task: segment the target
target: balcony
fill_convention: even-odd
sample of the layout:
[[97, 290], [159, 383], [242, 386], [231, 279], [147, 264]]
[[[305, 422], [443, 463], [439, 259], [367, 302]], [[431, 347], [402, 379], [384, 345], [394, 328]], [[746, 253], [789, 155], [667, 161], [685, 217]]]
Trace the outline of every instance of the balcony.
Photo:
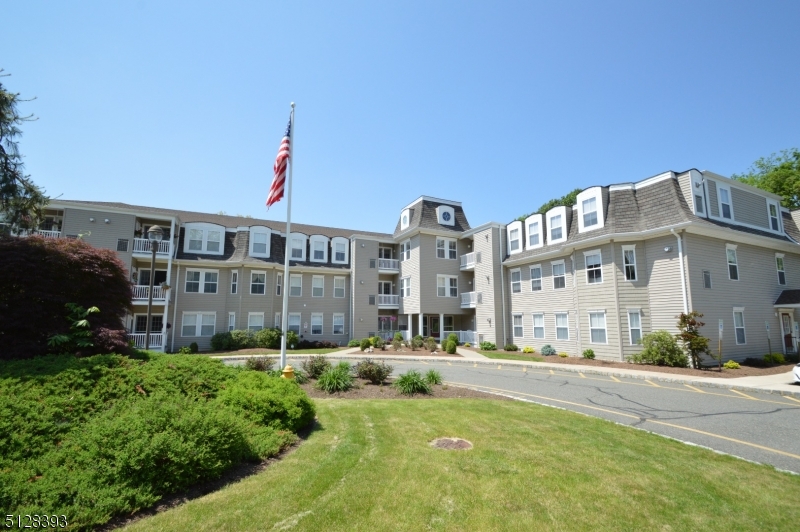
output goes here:
[[[161, 333], [151, 333], [149, 345], [151, 350], [156, 350], [160, 351], [164, 349], [163, 342], [165, 336]], [[138, 349], [144, 349], [145, 345], [146, 333], [135, 333], [133, 334], [128, 334], [128, 339], [133, 341], [133, 346]]]
[[474, 270], [476, 263], [481, 263], [481, 252], [473, 252], [460, 256], [460, 270], [464, 271], [469, 270]]
[[61, 237], [61, 232], [57, 230], [36, 230], [32, 232], [47, 239], [57, 239]]
[[461, 294], [461, 308], [475, 308], [478, 304], [482, 302], [482, 292], [465, 292]]
[[[149, 240], [145, 238], [133, 238], [133, 248], [132, 252], [135, 254], [145, 255], [149, 256], [152, 254], [151, 247]], [[170, 240], [162, 240], [159, 244], [157, 251], [157, 257], [168, 257], [170, 254]]]
[[392, 274], [399, 273], [399, 260], [395, 259], [378, 258], [378, 265], [379, 273], [387, 273]]
[[[132, 288], [132, 299], [134, 303], [146, 303], [149, 298], [149, 286], [135, 285]], [[166, 299], [166, 291], [160, 286], [153, 286], [153, 303], [164, 303]]]
[[388, 295], [382, 294], [377, 296], [378, 299], [377, 304], [379, 309], [399, 309], [399, 295]]

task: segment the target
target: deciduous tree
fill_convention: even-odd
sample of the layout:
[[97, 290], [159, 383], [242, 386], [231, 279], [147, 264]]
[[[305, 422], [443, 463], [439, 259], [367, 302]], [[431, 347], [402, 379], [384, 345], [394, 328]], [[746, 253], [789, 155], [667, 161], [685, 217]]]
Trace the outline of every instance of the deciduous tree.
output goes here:
[[746, 174], [733, 174], [731, 178], [782, 196], [782, 205], [792, 210], [800, 208], [800, 150], [794, 148], [782, 151], [778, 154], [774, 153], [767, 157], [763, 157], [754, 162]]

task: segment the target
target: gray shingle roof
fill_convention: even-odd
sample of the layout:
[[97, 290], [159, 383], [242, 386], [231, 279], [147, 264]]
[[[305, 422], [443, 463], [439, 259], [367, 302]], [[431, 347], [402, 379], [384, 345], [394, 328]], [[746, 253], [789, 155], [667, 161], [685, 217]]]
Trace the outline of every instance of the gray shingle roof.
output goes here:
[[[442, 203], [424, 199], [410, 206], [410, 214], [409, 227], [401, 231], [400, 228], [400, 221], [398, 220], [393, 236], [396, 237], [404, 233], [408, 233], [420, 228], [433, 229], [450, 232], [457, 234], [463, 233], [471, 228], [462, 207], [446, 203]], [[447, 226], [439, 224], [436, 209], [440, 205], [446, 205], [454, 208], [455, 221], [454, 226]]]
[[774, 304], [777, 305], [789, 305], [800, 304], [800, 290], [797, 289], [783, 290]]

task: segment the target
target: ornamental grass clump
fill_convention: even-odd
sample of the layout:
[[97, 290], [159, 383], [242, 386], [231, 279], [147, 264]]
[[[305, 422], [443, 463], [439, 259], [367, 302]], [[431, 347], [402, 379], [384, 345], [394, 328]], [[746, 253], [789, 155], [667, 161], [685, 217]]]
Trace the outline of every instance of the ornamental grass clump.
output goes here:
[[411, 370], [406, 373], [401, 375], [394, 381], [393, 385], [400, 393], [405, 395], [424, 394], [431, 394], [431, 387], [423, 378], [419, 371]]
[[428, 384], [433, 385], [441, 385], [443, 381], [441, 373], [437, 370], [431, 369], [425, 375], [425, 380]]
[[317, 380], [316, 387], [321, 390], [331, 393], [342, 392], [350, 390], [354, 385], [352, 373], [352, 369], [349, 363], [343, 361], [335, 366], [325, 371]]

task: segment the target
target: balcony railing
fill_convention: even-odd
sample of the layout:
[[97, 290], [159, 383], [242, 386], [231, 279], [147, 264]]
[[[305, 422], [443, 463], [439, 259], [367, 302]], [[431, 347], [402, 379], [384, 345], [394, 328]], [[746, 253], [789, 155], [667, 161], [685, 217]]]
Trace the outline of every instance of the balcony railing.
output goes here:
[[474, 269], [475, 265], [476, 264], [481, 262], [481, 252], [473, 252], [460, 256], [460, 270], [469, 270]]
[[42, 236], [47, 239], [57, 239], [61, 237], [61, 232], [57, 230], [35, 230], [34, 233], [38, 235]]
[[[133, 253], [148, 254], [148, 255], [152, 253], [151, 249], [150, 240], [143, 238], [133, 238]], [[157, 251], [157, 255], [166, 256], [170, 255], [170, 240], [162, 240], [159, 244]]]
[[[163, 343], [164, 335], [161, 333], [150, 333], [150, 350], [163, 350]], [[134, 333], [132, 334], [128, 334], [128, 338], [133, 341], [134, 347], [138, 349], [144, 349], [145, 347], [146, 333]]]
[[378, 295], [378, 307], [399, 307], [399, 295]]
[[476, 331], [454, 331], [452, 332], [445, 332], [445, 338], [451, 334], [456, 334], [460, 343], [470, 342], [473, 346], [477, 344], [477, 336]]
[[461, 308], [475, 308], [478, 304], [482, 302], [482, 292], [463, 292], [461, 295]]
[[[149, 286], [144, 285], [134, 285], [132, 288], [132, 300], [142, 300], [147, 301], [149, 297]], [[165, 289], [164, 291], [161, 286], [153, 286], [153, 302], [159, 301], [162, 302], [166, 299]]]
[[378, 270], [389, 270], [395, 272], [399, 271], [399, 260], [395, 259], [391, 259], [379, 258], [378, 261]]

